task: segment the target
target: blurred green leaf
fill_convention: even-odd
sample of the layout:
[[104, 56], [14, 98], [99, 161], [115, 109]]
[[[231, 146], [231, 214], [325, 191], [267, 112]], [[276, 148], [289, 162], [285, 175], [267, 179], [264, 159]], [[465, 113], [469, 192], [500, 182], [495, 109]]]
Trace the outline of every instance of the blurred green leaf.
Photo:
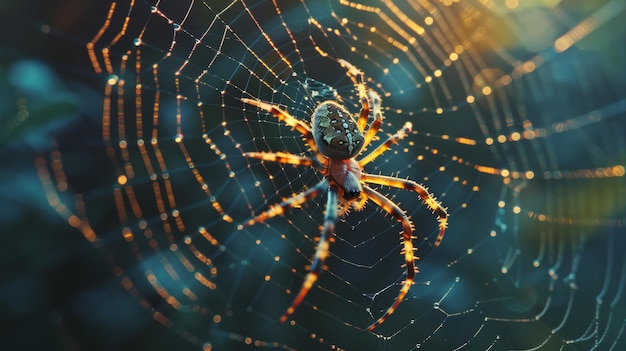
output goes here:
[[60, 122], [68, 120], [73, 117], [78, 113], [79, 107], [78, 101], [71, 95], [67, 94], [58, 96], [56, 100], [48, 102], [41, 107], [30, 110], [26, 99], [19, 99], [17, 103], [18, 107], [18, 111], [0, 124], [0, 143], [4, 144], [15, 140], [23, 136], [28, 133], [38, 130], [47, 126], [52, 127]]

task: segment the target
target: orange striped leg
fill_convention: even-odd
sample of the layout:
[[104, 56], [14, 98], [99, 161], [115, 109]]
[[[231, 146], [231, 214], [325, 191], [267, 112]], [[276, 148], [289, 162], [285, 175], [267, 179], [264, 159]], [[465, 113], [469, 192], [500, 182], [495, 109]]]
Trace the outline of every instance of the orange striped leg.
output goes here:
[[257, 223], [263, 222], [268, 219], [276, 216], [284, 214], [285, 210], [296, 207], [309, 200], [314, 198], [327, 189], [329, 184], [325, 177], [315, 186], [303, 192], [297, 194], [278, 204], [271, 205], [269, 209], [250, 219], [244, 224], [239, 226], [239, 229], [243, 229], [244, 226], [251, 226]]
[[372, 161], [382, 154], [391, 147], [391, 145], [396, 143], [406, 137], [412, 129], [412, 122], [406, 122], [401, 129], [394, 134], [389, 137], [386, 141], [360, 160], [358, 162], [359, 166], [363, 167], [363, 166]]
[[347, 61], [343, 59], [339, 59], [338, 61], [341, 65], [343, 67], [347, 69], [347, 73], [348, 75], [356, 86], [358, 91], [360, 102], [362, 107], [360, 113], [357, 123], [358, 129], [362, 131], [365, 129], [369, 115], [370, 109], [369, 101], [367, 97], [365, 85], [363, 76], [363, 72], [353, 65]]
[[241, 98], [241, 102], [252, 105], [271, 113], [280, 121], [284, 122], [287, 125], [295, 129], [301, 133], [309, 146], [312, 152], [317, 153], [318, 149], [313, 138], [311, 128], [306, 122], [299, 120], [292, 116], [287, 112], [282, 110], [276, 105], [271, 104], [257, 100], [245, 98]]
[[407, 276], [399, 293], [394, 303], [387, 310], [385, 314], [367, 328], [368, 332], [372, 330], [382, 323], [392, 314], [408, 292], [413, 283], [416, 270], [414, 263], [414, 249], [412, 243], [413, 236], [412, 235], [413, 228], [410, 220], [403, 210], [390, 200], [373, 189], [364, 184], [363, 190], [367, 198], [371, 200], [401, 223], [403, 227], [402, 239], [404, 245], [402, 251], [405, 257], [407, 272]]
[[443, 238], [445, 230], [447, 226], [448, 215], [446, 210], [434, 197], [430, 195], [425, 187], [415, 182], [410, 180], [393, 177], [379, 175], [365, 174], [363, 176], [363, 181], [370, 183], [393, 187], [417, 192], [424, 203], [433, 211], [437, 214], [440, 228], [439, 234], [434, 244], [434, 247], [439, 246]]
[[276, 162], [286, 164], [298, 165], [305, 166], [312, 166], [315, 162], [311, 158], [298, 156], [290, 153], [280, 152], [248, 152], [243, 154], [244, 157], [260, 159], [260, 160], [267, 161]]
[[337, 218], [337, 212], [338, 208], [337, 203], [337, 190], [335, 187], [331, 187], [329, 191], [323, 228], [321, 233], [320, 238], [313, 261], [309, 269], [309, 272], [305, 278], [303, 285], [293, 302], [284, 314], [280, 317], [279, 322], [282, 323], [286, 321], [294, 312], [306, 296], [318, 278], [320, 271], [329, 252], [329, 241], [328, 239], [334, 231], [335, 225]]
[[357, 123], [357, 128], [362, 131], [366, 127], [369, 116], [370, 110], [370, 104], [365, 92], [365, 87], [363, 83], [357, 85], [359, 93], [360, 98], [361, 108], [359, 116]]
[[369, 129], [365, 133], [363, 146], [368, 146], [373, 140], [375, 136], [378, 132], [383, 121], [383, 116], [380, 107], [381, 101], [380, 97], [377, 93], [372, 90], [371, 89], [368, 93], [369, 100], [371, 101], [373, 114], [374, 114], [374, 120], [371, 125]]

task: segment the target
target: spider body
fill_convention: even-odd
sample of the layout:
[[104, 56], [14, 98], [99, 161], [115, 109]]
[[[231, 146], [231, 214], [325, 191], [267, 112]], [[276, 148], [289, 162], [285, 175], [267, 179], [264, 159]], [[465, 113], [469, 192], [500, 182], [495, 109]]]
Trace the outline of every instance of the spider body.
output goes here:
[[[382, 323], [393, 313], [413, 284], [416, 269], [413, 243], [413, 225], [406, 213], [394, 202], [366, 184], [373, 184], [398, 188], [416, 192], [424, 203], [438, 216], [439, 226], [439, 234], [433, 245], [438, 246], [442, 240], [447, 223], [447, 212], [428, 192], [423, 186], [411, 180], [366, 173], [363, 167], [389, 149], [393, 144], [402, 139], [411, 131], [412, 125], [409, 121], [394, 134], [389, 136], [387, 140], [359, 159], [363, 149], [373, 141], [383, 121], [383, 117], [380, 107], [380, 97], [372, 90], [366, 90], [362, 72], [346, 61], [340, 59], [339, 63], [346, 69], [358, 92], [361, 105], [361, 110], [356, 120], [345, 107], [333, 101], [322, 101], [313, 111], [311, 117], [311, 125], [292, 116], [287, 112], [275, 105], [260, 101], [246, 98], [240, 99], [243, 103], [252, 105], [273, 114], [276, 118], [301, 133], [314, 157], [300, 156], [284, 152], [247, 152], [243, 156], [267, 161], [316, 168], [323, 176], [322, 180], [316, 185], [293, 196], [246, 221], [240, 228], [262, 222], [274, 216], [283, 215], [286, 209], [297, 207], [307, 201], [327, 192], [328, 196], [323, 226], [315, 254], [302, 287], [285, 313], [278, 320], [283, 323], [292, 315], [314, 285], [329, 253], [329, 237], [333, 235], [337, 218], [345, 214], [351, 209], [360, 210], [369, 199], [402, 224], [402, 237], [403, 247], [401, 251], [405, 258], [407, 274], [397, 298], [384, 314], [367, 328], [369, 332]], [[370, 111], [374, 117], [368, 127]]]
[[359, 199], [362, 190], [361, 183], [361, 168], [354, 159], [363, 146], [364, 136], [353, 117], [345, 107], [333, 101], [326, 101], [319, 104], [312, 114], [312, 135], [320, 153], [327, 158], [327, 164], [328, 174], [333, 183], [338, 186], [340, 200], [345, 210], [349, 209], [351, 204]]

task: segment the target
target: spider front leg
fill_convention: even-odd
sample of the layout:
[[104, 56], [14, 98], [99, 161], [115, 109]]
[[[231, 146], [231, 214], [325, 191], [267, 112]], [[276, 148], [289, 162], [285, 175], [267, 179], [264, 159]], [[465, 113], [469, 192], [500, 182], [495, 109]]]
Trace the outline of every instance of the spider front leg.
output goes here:
[[383, 117], [380, 106], [381, 104], [381, 99], [377, 92], [372, 91], [371, 89], [368, 93], [369, 100], [371, 101], [372, 109], [374, 117], [374, 120], [369, 128], [366, 132], [364, 138], [364, 145], [369, 145], [372, 141], [378, 132], [383, 121]]
[[435, 247], [439, 246], [443, 238], [447, 223], [448, 215], [446, 210], [434, 197], [430, 195], [425, 187], [411, 180], [379, 175], [363, 174], [363, 181], [369, 183], [382, 185], [402, 189], [404, 189], [417, 192], [424, 203], [433, 211], [437, 214], [440, 228], [439, 234], [433, 246]]
[[292, 116], [287, 112], [279, 108], [278, 106], [257, 100], [245, 98], [241, 98], [241, 102], [252, 105], [271, 113], [279, 120], [291, 127], [295, 129], [302, 134], [312, 152], [318, 155], [318, 149], [313, 137], [310, 126], [306, 123]]
[[323, 266], [326, 258], [329, 252], [329, 237], [333, 234], [337, 217], [337, 187], [331, 186], [329, 190], [323, 229], [322, 229], [319, 241], [313, 261], [310, 266], [309, 271], [300, 290], [292, 303], [284, 314], [280, 317], [279, 322], [284, 322], [292, 315], [311, 289], [318, 278], [319, 273]]
[[394, 303], [387, 310], [385, 314], [367, 328], [368, 332], [372, 330], [382, 323], [392, 314], [408, 292], [413, 283], [416, 270], [414, 262], [415, 258], [412, 240], [413, 225], [407, 215], [394, 203], [381, 194], [366, 185], [363, 185], [363, 190], [366, 196], [371, 200], [401, 223], [403, 227], [402, 237], [403, 245], [402, 253], [404, 254], [406, 263], [407, 276], [399, 293]]
[[357, 88], [361, 105], [362, 106], [359, 117], [357, 122], [357, 126], [362, 132], [365, 128], [369, 115], [370, 110], [368, 97], [366, 91], [364, 80], [364, 74], [358, 68], [347, 61], [343, 59], [339, 59], [338, 61], [342, 67], [347, 68], [347, 74], [353, 82]]
[[359, 130], [364, 131], [369, 117], [370, 109], [371, 107], [374, 117], [372, 124], [365, 134], [363, 146], [369, 145], [380, 128], [384, 117], [383, 116], [380, 108], [381, 104], [380, 96], [375, 92], [371, 90], [367, 91], [364, 79], [364, 73], [347, 61], [339, 58], [339, 63], [345, 68], [347, 69], [347, 73], [357, 88], [361, 105], [361, 109], [357, 123]]
[[298, 156], [290, 153], [280, 152], [247, 152], [243, 154], [244, 157], [260, 159], [260, 160], [273, 162], [303, 166], [310, 166], [314, 165], [318, 167], [322, 167], [317, 160], [306, 157]]
[[400, 140], [404, 138], [411, 132], [412, 128], [412, 122], [406, 122], [403, 127], [394, 134], [390, 136], [384, 143], [380, 145], [360, 160], [358, 161], [358, 165], [362, 167], [372, 161], [382, 154], [391, 147], [391, 145], [396, 143]]

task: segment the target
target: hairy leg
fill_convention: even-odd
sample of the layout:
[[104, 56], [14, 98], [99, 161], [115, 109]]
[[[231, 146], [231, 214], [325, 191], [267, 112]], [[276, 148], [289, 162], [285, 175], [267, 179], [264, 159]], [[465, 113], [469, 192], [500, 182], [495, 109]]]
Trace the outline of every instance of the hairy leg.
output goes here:
[[257, 107], [273, 114], [278, 120], [295, 129], [302, 134], [310, 149], [317, 155], [319, 154], [318, 149], [315, 143], [310, 126], [303, 121], [299, 120], [292, 116], [287, 112], [281, 109], [276, 105], [271, 104], [257, 100], [245, 98], [241, 98], [242, 103], [253, 105]]
[[305, 166], [318, 165], [315, 160], [308, 157], [303, 157], [295, 155], [290, 153], [282, 152], [248, 152], [243, 154], [244, 157], [260, 159], [260, 160], [294, 165]]
[[362, 167], [372, 161], [382, 154], [391, 147], [391, 145], [396, 143], [400, 140], [406, 137], [407, 134], [411, 131], [412, 127], [412, 122], [406, 122], [401, 129], [400, 129], [394, 134], [390, 136], [386, 141], [357, 162]]
[[297, 194], [278, 204], [271, 205], [269, 209], [250, 219], [238, 227], [240, 230], [247, 226], [251, 226], [257, 223], [263, 222], [268, 219], [276, 216], [284, 214], [285, 210], [296, 207], [317, 196], [328, 189], [329, 182], [324, 178], [315, 186], [303, 192]]
[[369, 129], [365, 132], [364, 139], [364, 146], [367, 147], [371, 143], [378, 132], [382, 123], [384, 118], [380, 109], [381, 101], [380, 97], [377, 93], [372, 90], [371, 89], [368, 93], [369, 100], [371, 103], [374, 116], [374, 120], [371, 125]]
[[314, 258], [312, 263], [310, 266], [309, 271], [299, 292], [292, 303], [284, 314], [280, 317], [279, 322], [285, 322], [294, 312], [301, 303], [315, 283], [324, 264], [324, 262], [329, 252], [329, 238], [334, 231], [336, 220], [337, 222], [337, 190], [335, 187], [331, 187], [328, 193], [328, 198], [326, 206], [326, 212], [324, 220], [324, 224]]
[[364, 74], [358, 68], [347, 61], [342, 59], [338, 60], [342, 67], [347, 68], [347, 73], [357, 88], [361, 105], [362, 106], [357, 123], [357, 127], [362, 131], [365, 131], [371, 108], [374, 115], [374, 120], [372, 124], [365, 134], [364, 139], [364, 146], [367, 147], [371, 142], [380, 128], [383, 120], [383, 116], [380, 108], [381, 102], [380, 96], [375, 91], [367, 91], [364, 79]]
[[407, 276], [403, 283], [402, 287], [394, 303], [387, 310], [385, 314], [367, 328], [368, 332], [372, 330], [382, 323], [392, 314], [408, 292], [413, 283], [416, 270], [414, 262], [415, 258], [414, 253], [414, 249], [412, 243], [413, 235], [412, 237], [413, 227], [411, 221], [405, 213], [397, 205], [387, 198], [373, 189], [365, 185], [363, 188], [365, 195], [371, 200], [401, 223], [403, 227], [402, 240], [404, 245], [402, 251], [405, 257], [407, 273]]
[[342, 59], [337, 60], [343, 67], [347, 69], [347, 73], [357, 88], [361, 105], [361, 109], [359, 117], [357, 121], [357, 127], [362, 131], [365, 129], [369, 115], [370, 109], [369, 101], [366, 93], [366, 89], [364, 81], [363, 73], [356, 67], [347, 61]]
[[415, 182], [410, 180], [393, 177], [379, 175], [365, 174], [363, 176], [363, 180], [367, 183], [377, 184], [387, 186], [414, 191], [418, 193], [423, 202], [433, 211], [437, 214], [440, 228], [439, 234], [434, 244], [435, 247], [439, 246], [443, 238], [447, 223], [448, 215], [446, 209], [432, 196], [429, 193], [425, 187]]

